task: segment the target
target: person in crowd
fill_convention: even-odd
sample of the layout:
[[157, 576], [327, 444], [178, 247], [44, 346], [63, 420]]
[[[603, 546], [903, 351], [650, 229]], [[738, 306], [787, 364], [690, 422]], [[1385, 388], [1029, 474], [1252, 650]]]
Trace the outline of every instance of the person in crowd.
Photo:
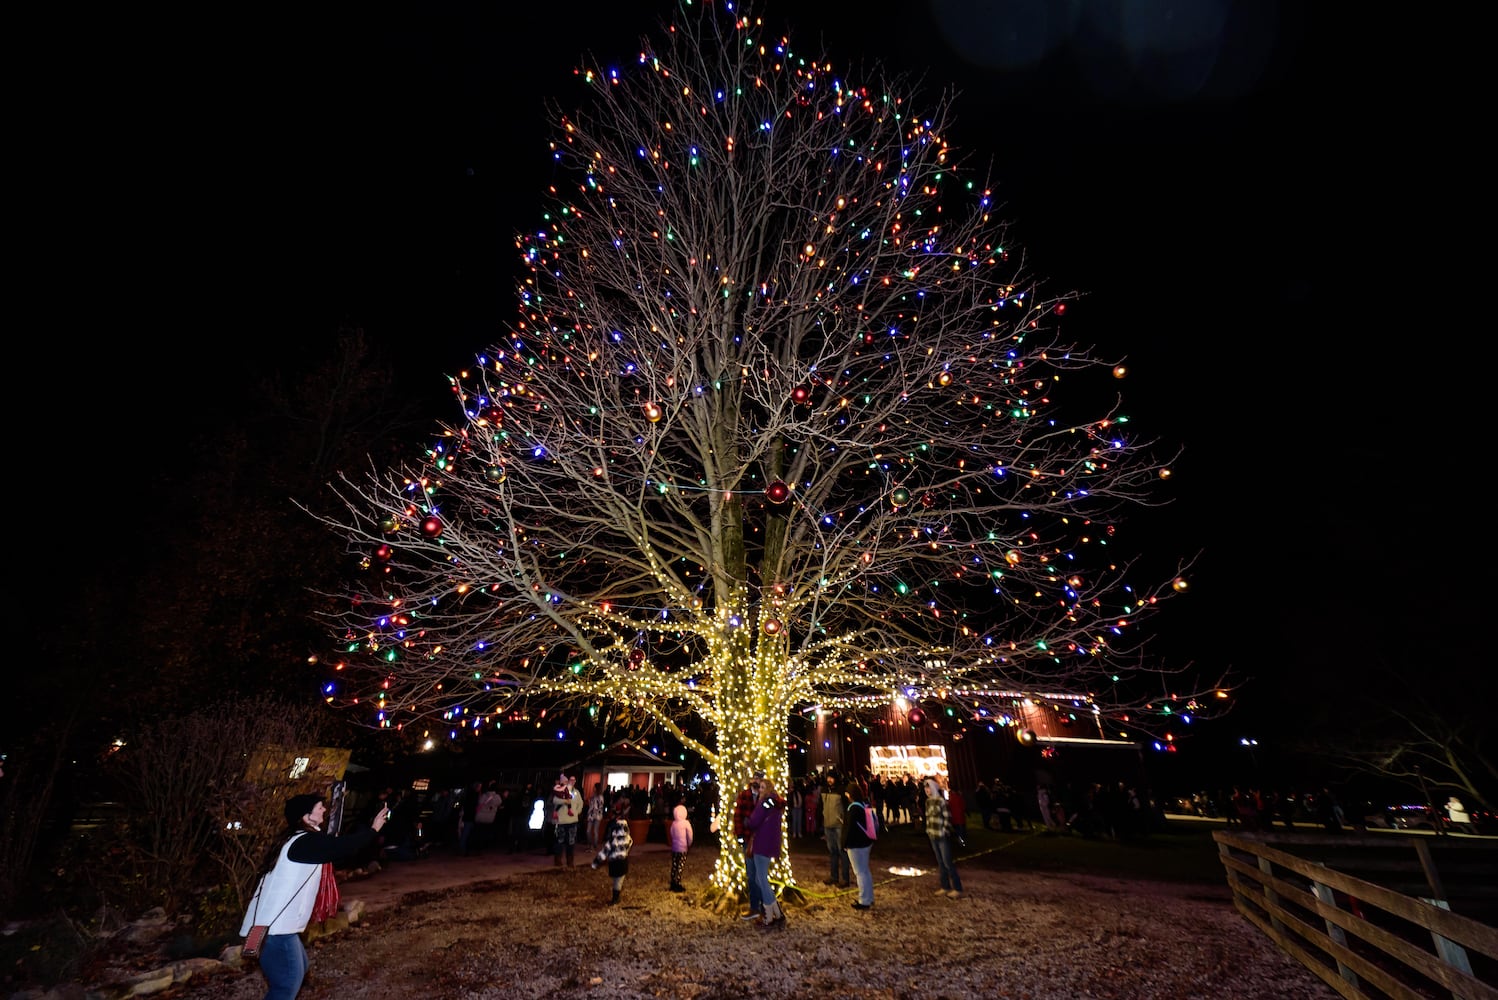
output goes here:
[[819, 783], [813, 778], [808, 780], [804, 800], [804, 831], [806, 836], [814, 836], [818, 834], [818, 820], [821, 810], [820, 799], [821, 795]]
[[965, 849], [967, 848], [966, 833], [966, 802], [964, 794], [961, 790], [954, 787], [950, 789], [947, 798], [947, 803], [950, 815], [951, 829], [951, 834], [956, 846]]
[[900, 787], [899, 805], [903, 823], [914, 826], [919, 823], [921, 814], [917, 809], [917, 800], [920, 794], [919, 787], [912, 776], [907, 775]]
[[870, 856], [871, 848], [877, 837], [877, 821], [866, 791], [856, 782], [850, 782], [844, 789], [848, 804], [842, 828], [844, 834], [843, 846], [847, 853], [857, 882], [859, 899], [852, 904], [853, 909], [863, 911], [871, 909], [874, 902], [873, 876], [870, 867]]
[[485, 785], [477, 803], [475, 814], [476, 830], [472, 846], [476, 849], [485, 849], [497, 843], [496, 825], [502, 800], [497, 781], [491, 779]]
[[1024, 805], [1024, 799], [1016, 788], [1010, 785], [1001, 778], [995, 778], [990, 787], [994, 800], [994, 808], [1002, 831], [1009, 832], [1013, 829], [1028, 830], [1033, 828], [1028, 809]]
[[752, 864], [751, 881], [757, 884], [759, 897], [762, 903], [762, 914], [756, 925], [765, 929], [778, 925], [783, 926], [785, 917], [769, 879], [770, 866], [779, 856], [782, 846], [782, 827], [787, 803], [777, 794], [769, 778], [757, 778], [756, 802], [744, 824], [749, 839]]
[[789, 820], [791, 838], [799, 838], [803, 836], [805, 827], [804, 816], [805, 799], [803, 785], [800, 779], [792, 782], [789, 792], [787, 807], [787, 816]]
[[528, 804], [526, 795], [527, 790], [506, 789], [500, 812], [501, 834], [504, 838], [506, 853], [515, 853], [524, 847], [524, 833], [527, 829], [525, 822]]
[[591, 863], [591, 869], [596, 870], [606, 863], [612, 886], [612, 895], [608, 905], [616, 905], [620, 902], [623, 885], [628, 872], [628, 857], [633, 845], [633, 840], [629, 830], [629, 819], [631, 807], [631, 798], [622, 794], [613, 804], [610, 821], [605, 832], [602, 846]]
[[679, 893], [686, 891], [682, 881], [685, 860], [694, 838], [694, 831], [688, 816], [687, 806], [683, 803], [679, 803], [673, 807], [673, 819], [668, 829], [668, 839], [672, 855], [670, 871], [670, 891]]
[[1461, 800], [1454, 794], [1449, 796], [1444, 808], [1447, 819], [1452, 826], [1469, 833], [1476, 831], [1471, 819], [1471, 815]]
[[590, 852], [596, 852], [601, 846], [602, 829], [607, 806], [601, 781], [596, 781], [592, 795], [588, 799], [586, 816], [587, 828], [587, 834]]
[[1051, 789], [1045, 785], [1040, 785], [1037, 789], [1037, 804], [1041, 819], [1048, 831], [1055, 831], [1056, 827], [1051, 798]]
[[320, 877], [326, 864], [347, 864], [381, 832], [390, 815], [388, 808], [377, 814], [370, 824], [337, 838], [321, 831], [328, 808], [320, 795], [302, 794], [287, 799], [283, 811], [290, 837], [269, 852], [265, 872], [245, 913], [239, 934], [246, 935], [254, 925], [263, 925], [269, 928], [260, 950], [259, 965], [268, 985], [264, 1000], [294, 1000], [307, 974], [308, 960], [301, 936], [309, 921], [321, 884]]
[[986, 783], [980, 780], [976, 785], [974, 795], [976, 807], [980, 814], [981, 823], [984, 830], [991, 829], [991, 821], [994, 809], [994, 801]]
[[1329, 787], [1323, 787], [1316, 799], [1318, 820], [1326, 831], [1330, 832], [1339, 833], [1343, 831], [1343, 815], [1342, 811]]
[[[350, 864], [356, 874], [361, 875], [377, 872], [381, 867], [380, 863], [388, 832], [377, 834], [356, 856]], [[378, 792], [370, 806], [362, 811], [360, 819], [363, 825], [371, 826], [375, 817], [392, 811], [392, 800], [393, 788], [385, 787]]]
[[475, 829], [477, 825], [477, 812], [479, 800], [483, 792], [483, 781], [475, 781], [463, 794], [460, 806], [459, 855], [467, 856], [472, 848], [477, 846], [474, 842]]
[[851, 862], [843, 844], [846, 803], [844, 795], [836, 788], [834, 777], [829, 775], [827, 789], [821, 794], [822, 811], [821, 816], [824, 835], [829, 854], [829, 877], [824, 883], [842, 888], [850, 887], [852, 876]]
[[928, 778], [925, 782], [925, 829], [937, 863], [940, 887], [935, 893], [953, 899], [962, 898], [962, 884], [953, 859], [952, 826], [949, 803], [936, 779]]
[[438, 791], [433, 802], [427, 829], [427, 836], [430, 842], [442, 845], [444, 850], [450, 848], [450, 841], [455, 839], [455, 832], [453, 828], [454, 812], [454, 802], [451, 789], [443, 788]]
[[550, 819], [555, 832], [554, 866], [562, 866], [564, 854], [566, 867], [573, 867], [578, 826], [583, 814], [583, 801], [576, 787], [576, 777], [560, 774], [557, 784], [552, 789], [550, 804]]
[[762, 919], [763, 909], [759, 888], [752, 874], [752, 845], [749, 840], [746, 824], [748, 818], [757, 803], [764, 775], [763, 771], [756, 771], [750, 782], [737, 796], [732, 821], [731, 831], [740, 851], [744, 854], [747, 875], [746, 888], [749, 909], [742, 919], [757, 920]]
[[1226, 827], [1231, 827], [1240, 823], [1235, 801], [1236, 789], [1229, 793], [1226, 789], [1218, 789], [1216, 794], [1217, 798], [1216, 810], [1222, 818]]
[[389, 805], [389, 819], [375, 842], [383, 842], [382, 857], [396, 861], [415, 861], [423, 854], [423, 846], [421, 842], [420, 803], [415, 794], [403, 789], [395, 794]]

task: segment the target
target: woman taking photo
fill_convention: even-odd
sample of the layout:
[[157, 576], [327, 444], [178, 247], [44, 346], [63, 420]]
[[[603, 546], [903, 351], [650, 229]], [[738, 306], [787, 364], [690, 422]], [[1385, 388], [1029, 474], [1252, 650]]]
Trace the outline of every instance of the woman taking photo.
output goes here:
[[286, 800], [284, 812], [290, 838], [272, 852], [273, 867], [262, 877], [245, 915], [240, 934], [246, 936], [254, 925], [268, 926], [268, 931], [259, 951], [259, 965], [269, 985], [264, 1000], [292, 1000], [299, 991], [307, 970], [307, 955], [300, 936], [308, 924], [319, 891], [324, 864], [349, 863], [363, 847], [370, 843], [391, 817], [388, 806], [374, 817], [372, 825], [338, 838], [321, 831], [327, 808], [321, 796], [305, 793]]

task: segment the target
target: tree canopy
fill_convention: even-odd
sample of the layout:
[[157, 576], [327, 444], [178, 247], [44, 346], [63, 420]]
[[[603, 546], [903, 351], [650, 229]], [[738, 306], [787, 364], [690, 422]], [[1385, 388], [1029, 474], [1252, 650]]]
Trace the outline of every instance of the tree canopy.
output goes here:
[[795, 710], [882, 711], [899, 698], [1001, 726], [1017, 691], [1085, 691], [1139, 725], [1170, 691], [1142, 652], [1141, 623], [1186, 585], [1184, 564], [1139, 580], [1118, 534], [1126, 510], [1157, 501], [1172, 458], [1132, 425], [1114, 390], [1123, 367], [1062, 336], [1073, 294], [1048, 290], [1005, 237], [988, 178], [950, 144], [951, 99], [922, 105], [906, 80], [838, 71], [826, 57], [803, 56], [749, 13], [703, 4], [644, 42], [634, 65], [579, 70], [592, 95], [582, 111], [552, 110], [556, 180], [543, 221], [519, 236], [518, 316], [451, 386], [459, 409], [417, 461], [341, 480], [346, 509], [317, 515], [346, 538], [363, 571], [335, 626], [344, 650], [328, 694], [382, 728], [435, 720], [451, 730], [484, 731], [538, 703], [612, 726], [646, 723], [668, 731], [719, 771], [728, 796], [754, 768], [784, 779], [787, 718]]

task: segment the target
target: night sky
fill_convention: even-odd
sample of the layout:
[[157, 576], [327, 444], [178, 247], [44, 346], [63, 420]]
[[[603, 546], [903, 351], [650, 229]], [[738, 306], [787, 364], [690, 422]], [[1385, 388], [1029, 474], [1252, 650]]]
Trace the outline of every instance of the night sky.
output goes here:
[[[1476, 407], [1493, 356], [1475, 263], [1486, 241], [1477, 124], [1468, 26], [1347, 20], [1328, 5], [1126, 0], [1116, 3], [767, 4], [766, 23], [789, 26], [796, 47], [848, 67], [874, 60], [922, 79], [921, 93], [958, 90], [956, 145], [992, 164], [998, 199], [1035, 271], [1086, 296], [1069, 315], [1071, 335], [1129, 361], [1124, 400], [1146, 430], [1183, 446], [1168, 510], [1139, 516], [1133, 538], [1170, 558], [1201, 552], [1190, 596], [1156, 621], [1161, 657], [1256, 678], [1243, 692], [1242, 727], [1295, 726], [1330, 707], [1301, 700], [1310, 675], [1356, 681], [1371, 657], [1420, 673], [1429, 657], [1491, 665], [1481, 616], [1491, 594], [1484, 436]], [[59, 577], [79, 571], [89, 546], [146, 547], [131, 513], [156, 502], [154, 472], [179, 422], [232, 420], [241, 394], [265, 371], [295, 369], [304, 346], [328, 340], [340, 324], [359, 325], [399, 359], [401, 379], [441, 417], [446, 374], [465, 365], [512, 313], [513, 231], [536, 220], [549, 173], [542, 99], [575, 106], [586, 94], [571, 72], [584, 50], [625, 65], [666, 3], [517, 4], [485, 2], [316, 10], [243, 5], [181, 16], [118, 8], [17, 33], [31, 71], [17, 126], [26, 140], [13, 194], [29, 245], [18, 284], [39, 297], [17, 372], [44, 400], [16, 408], [28, 442], [57, 444], [52, 493], [25, 494], [56, 521]], [[1493, 692], [1490, 673], [1473, 669], [1472, 682]]]

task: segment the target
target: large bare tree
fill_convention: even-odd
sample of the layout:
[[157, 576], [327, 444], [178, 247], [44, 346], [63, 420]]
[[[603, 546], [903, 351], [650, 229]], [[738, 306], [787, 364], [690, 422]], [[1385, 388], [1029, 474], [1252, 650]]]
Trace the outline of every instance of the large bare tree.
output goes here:
[[[519, 315], [493, 347], [451, 383], [462, 412], [418, 463], [339, 483], [348, 510], [325, 516], [363, 561], [365, 586], [339, 624], [347, 651], [335, 700], [357, 698], [381, 726], [441, 717], [449, 727], [482, 730], [537, 699], [618, 725], [652, 723], [700, 754], [722, 778], [724, 811], [755, 768], [786, 784], [788, 716], [799, 709], [885, 709], [897, 698], [998, 719], [1015, 690], [1126, 691], [1140, 669], [1137, 624], [1184, 584], [1179, 564], [1137, 583], [1111, 543], [1120, 510], [1149, 502], [1168, 470], [1132, 430], [1111, 389], [1120, 369], [1059, 337], [1069, 297], [1045, 294], [1005, 239], [985, 177], [962, 162], [948, 141], [949, 98], [918, 108], [900, 79], [845, 76], [823, 58], [803, 58], [751, 16], [704, 5], [642, 47], [637, 64], [583, 70], [594, 91], [587, 111], [554, 114], [557, 182], [545, 221], [516, 240], [526, 268], [517, 290]], [[724, 890], [742, 884], [743, 857], [723, 851], [713, 879]], [[1099, 401], [1061, 404], [1068, 390]], [[1162, 686], [1140, 689], [1139, 710]]]

